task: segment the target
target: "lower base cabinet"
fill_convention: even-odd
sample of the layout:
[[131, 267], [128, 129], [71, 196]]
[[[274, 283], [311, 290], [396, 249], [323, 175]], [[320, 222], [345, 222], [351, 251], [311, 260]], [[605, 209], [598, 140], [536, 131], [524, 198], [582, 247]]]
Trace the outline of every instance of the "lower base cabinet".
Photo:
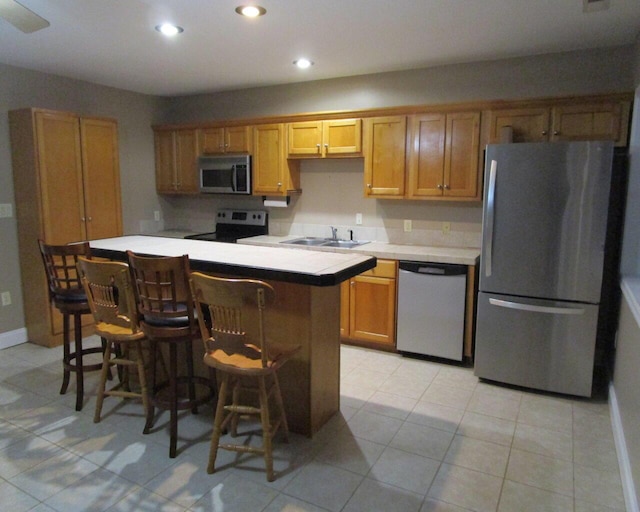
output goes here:
[[341, 316], [340, 326], [342, 342], [391, 351], [395, 351], [396, 332], [397, 261], [379, 259], [376, 267], [341, 284]]

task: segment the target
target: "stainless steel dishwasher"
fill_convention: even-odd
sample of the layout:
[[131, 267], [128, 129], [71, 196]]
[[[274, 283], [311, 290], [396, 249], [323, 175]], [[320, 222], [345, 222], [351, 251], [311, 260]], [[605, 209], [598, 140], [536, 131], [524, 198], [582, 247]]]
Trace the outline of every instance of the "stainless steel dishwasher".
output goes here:
[[463, 347], [467, 267], [463, 265], [440, 264], [406, 261], [399, 261], [397, 328], [397, 349], [401, 352], [414, 353], [461, 361], [463, 356]]

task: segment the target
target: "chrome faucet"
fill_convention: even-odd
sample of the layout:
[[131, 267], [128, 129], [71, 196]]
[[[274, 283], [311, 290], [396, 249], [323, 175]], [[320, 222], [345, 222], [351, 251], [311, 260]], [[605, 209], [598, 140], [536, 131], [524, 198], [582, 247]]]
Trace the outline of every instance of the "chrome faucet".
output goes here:
[[329, 226], [331, 230], [332, 234], [331, 240], [337, 241], [338, 240], [337, 235], [337, 228], [333, 227], [334, 226]]

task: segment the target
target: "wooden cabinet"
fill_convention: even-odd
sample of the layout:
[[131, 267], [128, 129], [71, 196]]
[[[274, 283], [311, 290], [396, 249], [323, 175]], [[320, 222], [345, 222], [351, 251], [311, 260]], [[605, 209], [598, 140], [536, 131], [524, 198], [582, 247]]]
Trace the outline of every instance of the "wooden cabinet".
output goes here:
[[431, 199], [446, 198], [454, 199], [461, 198], [478, 198], [479, 190], [479, 154], [480, 112], [461, 112], [457, 113], [437, 113], [411, 116], [411, 140], [409, 164], [407, 197], [411, 199], [427, 198]]
[[512, 142], [572, 141], [579, 140], [613, 140], [617, 146], [627, 146], [630, 101], [594, 101], [592, 102], [559, 104], [541, 107], [492, 110], [490, 114], [489, 143], [508, 142], [507, 138], [512, 132]]
[[246, 153], [251, 153], [251, 143], [252, 129], [248, 126], [235, 126], [231, 127], [207, 128], [200, 130], [200, 146], [202, 154]]
[[362, 148], [362, 119], [343, 119], [339, 120], [288, 123], [288, 156], [294, 158], [354, 157], [361, 156]]
[[300, 192], [299, 161], [287, 160], [286, 147], [285, 124], [267, 124], [254, 126], [253, 137], [254, 142], [252, 163], [253, 195], [284, 196]]
[[366, 118], [364, 124], [364, 169], [365, 197], [391, 198], [403, 198], [405, 193], [405, 174], [407, 151], [406, 120], [405, 116]]
[[179, 194], [196, 194], [199, 190], [198, 179], [197, 160], [200, 153], [199, 146], [199, 140], [197, 130], [191, 129], [177, 129], [175, 130], [155, 130], [155, 139], [156, 189], [158, 193]]
[[61, 244], [88, 239], [98, 239], [122, 235], [122, 224], [117, 124], [113, 119], [82, 117], [72, 113], [33, 109], [21, 109], [9, 113], [13, 168], [22, 283], [25, 309], [25, 317], [29, 340], [45, 346], [60, 345], [62, 329], [61, 315], [49, 304], [47, 283], [37, 243], [38, 237], [51, 244]]
[[376, 267], [341, 284], [341, 334], [343, 341], [395, 351], [396, 313], [396, 300], [397, 288], [396, 284], [397, 268], [397, 261], [379, 259]]

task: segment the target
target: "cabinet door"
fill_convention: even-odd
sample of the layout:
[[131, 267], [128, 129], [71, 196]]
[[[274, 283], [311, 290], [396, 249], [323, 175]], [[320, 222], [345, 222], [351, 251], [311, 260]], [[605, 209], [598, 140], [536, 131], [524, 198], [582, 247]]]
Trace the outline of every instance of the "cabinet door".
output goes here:
[[229, 127], [225, 129], [225, 151], [228, 153], [250, 153], [251, 149], [251, 128], [247, 126], [237, 126], [235, 127]]
[[553, 123], [552, 140], [557, 141], [592, 140], [608, 140], [619, 141], [621, 132], [621, 105], [617, 103], [596, 103], [579, 105], [559, 106], [553, 108]]
[[395, 279], [366, 276], [359, 275], [351, 280], [350, 299], [350, 335], [361, 340], [371, 341], [388, 345], [395, 345]]
[[342, 119], [344, 120], [323, 121], [323, 138], [322, 143], [324, 150], [326, 156], [339, 155], [349, 155], [356, 156], [361, 154], [362, 150], [362, 119]]
[[120, 189], [118, 145], [117, 136], [117, 125], [114, 121], [88, 118], [81, 118], [80, 123], [80, 129], [82, 149], [83, 177], [87, 236], [88, 240], [118, 236], [122, 235], [122, 223]]
[[323, 129], [323, 125], [322, 121], [312, 121], [310, 122], [300, 122], [288, 124], [288, 154], [292, 156], [321, 157], [323, 154], [322, 143], [323, 137], [322, 133]]
[[220, 127], [221, 128], [208, 128], [201, 130], [200, 134], [201, 136], [201, 145], [203, 154], [219, 154], [225, 152], [225, 133], [224, 128]]
[[43, 232], [41, 235], [47, 244], [63, 244], [86, 239], [85, 218], [80, 135], [78, 117], [70, 114], [45, 112], [35, 113], [39, 175], [41, 191]]
[[461, 113], [447, 114], [444, 172], [444, 187], [443, 196], [448, 197], [460, 197], [471, 198], [478, 196], [479, 131], [480, 115], [477, 111], [469, 113]]
[[175, 135], [174, 131], [155, 131], [155, 156], [156, 178], [156, 190], [160, 193], [174, 193], [176, 189], [176, 168]]
[[507, 132], [512, 132], [512, 142], [541, 142], [549, 140], [550, 110], [546, 108], [533, 108], [513, 109], [495, 110], [491, 112], [490, 134], [489, 143], [510, 142], [502, 138], [503, 130], [508, 128]]
[[175, 160], [176, 164], [176, 191], [183, 193], [197, 193], [199, 189], [197, 160], [199, 153], [199, 147], [197, 134], [196, 130], [176, 130], [175, 144], [176, 156]]
[[282, 166], [283, 164], [281, 155], [284, 131], [282, 124], [270, 124], [268, 125], [259, 125], [254, 128], [254, 149], [252, 171], [253, 169], [253, 191], [258, 194], [273, 195], [281, 195], [283, 190], [282, 174]]
[[420, 197], [441, 196], [444, 184], [443, 177], [445, 154], [445, 142], [446, 120], [445, 114], [428, 114], [417, 116], [413, 116], [411, 124], [412, 140], [409, 169], [409, 184], [408, 197]]
[[406, 116], [395, 116], [365, 119], [364, 153], [365, 197], [378, 197], [399, 198], [404, 195], [405, 189], [406, 141]]

